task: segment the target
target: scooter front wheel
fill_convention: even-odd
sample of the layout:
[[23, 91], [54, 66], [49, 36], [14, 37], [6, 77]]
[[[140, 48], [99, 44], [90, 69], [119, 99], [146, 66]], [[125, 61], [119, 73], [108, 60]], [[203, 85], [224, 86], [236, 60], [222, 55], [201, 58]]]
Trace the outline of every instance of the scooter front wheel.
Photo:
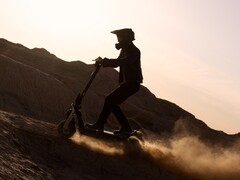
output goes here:
[[61, 137], [65, 139], [67, 139], [74, 135], [75, 131], [76, 133], [75, 121], [71, 121], [67, 128], [64, 128], [65, 120], [62, 120], [58, 125], [57, 130], [58, 128], [58, 132]]

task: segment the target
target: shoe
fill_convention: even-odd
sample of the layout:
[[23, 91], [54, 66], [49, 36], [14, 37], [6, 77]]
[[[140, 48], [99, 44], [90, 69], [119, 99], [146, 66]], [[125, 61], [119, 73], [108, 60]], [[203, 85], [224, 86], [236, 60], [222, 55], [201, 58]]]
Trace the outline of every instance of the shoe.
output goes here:
[[89, 130], [103, 132], [104, 128], [104, 127], [96, 123], [92, 124], [87, 123], [85, 126], [86, 129]]
[[126, 129], [122, 128], [119, 130], [115, 130], [113, 131], [114, 135], [119, 136], [126, 137], [131, 135], [134, 131], [131, 129]]

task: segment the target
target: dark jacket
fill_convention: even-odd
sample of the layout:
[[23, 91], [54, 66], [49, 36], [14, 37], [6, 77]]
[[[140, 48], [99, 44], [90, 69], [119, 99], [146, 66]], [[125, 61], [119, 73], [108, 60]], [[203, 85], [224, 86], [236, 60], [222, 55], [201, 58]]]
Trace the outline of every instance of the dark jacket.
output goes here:
[[143, 79], [140, 60], [141, 54], [140, 50], [132, 43], [126, 48], [123, 48], [120, 53], [119, 57], [116, 59], [110, 59], [103, 62], [102, 65], [105, 67], [116, 67], [120, 66], [119, 79], [119, 83], [131, 83], [135, 82], [142, 83]]

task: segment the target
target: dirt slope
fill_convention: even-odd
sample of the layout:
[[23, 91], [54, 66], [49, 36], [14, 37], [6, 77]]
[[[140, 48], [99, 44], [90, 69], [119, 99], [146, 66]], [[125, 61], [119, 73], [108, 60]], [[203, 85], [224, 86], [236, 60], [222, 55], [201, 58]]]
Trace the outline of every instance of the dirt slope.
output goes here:
[[[167, 178], [175, 179], [178, 177], [185, 177], [181, 173], [171, 172], [171, 170], [163, 169], [157, 166], [144, 156], [143, 152], [139, 151], [138, 146], [133, 144], [130, 145], [126, 142], [109, 142], [101, 141], [97, 142], [96, 139], [93, 139], [85, 137], [75, 137], [75, 140], [70, 140], [68, 141], [60, 139], [57, 135], [56, 126], [52, 124], [17, 115], [7, 113], [2, 111], [0, 112], [1, 136], [0, 134], [1, 147], [0, 151], [1, 155], [1, 160], [0, 177], [4, 179], [75, 179], [152, 179]], [[92, 143], [96, 140], [96, 144]]]
[[98, 139], [76, 134], [69, 140], [60, 139], [57, 134], [56, 125], [9, 113], [0, 111], [0, 140], [1, 144], [0, 151], [0, 178], [5, 179], [165, 179], [169, 180], [180, 179], [239, 179], [240, 175], [239, 163], [240, 157], [240, 143], [236, 142], [234, 146], [226, 148], [219, 146], [208, 146], [200, 141], [197, 137], [187, 137], [164, 139], [151, 137], [146, 138], [144, 143], [137, 141], [133, 138], [122, 142], [111, 140]]

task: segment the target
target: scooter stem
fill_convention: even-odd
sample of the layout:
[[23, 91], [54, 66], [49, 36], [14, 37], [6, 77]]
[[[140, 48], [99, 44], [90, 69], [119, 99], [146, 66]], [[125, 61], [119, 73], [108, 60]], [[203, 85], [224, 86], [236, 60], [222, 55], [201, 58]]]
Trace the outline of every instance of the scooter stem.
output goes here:
[[80, 106], [83, 99], [85, 95], [92, 83], [94, 79], [99, 71], [101, 67], [101, 65], [97, 65], [99, 66], [96, 66], [96, 68], [92, 73], [90, 79], [87, 84], [85, 88], [84, 89], [80, 95], [80, 92], [75, 100], [75, 104], [76, 106]]

